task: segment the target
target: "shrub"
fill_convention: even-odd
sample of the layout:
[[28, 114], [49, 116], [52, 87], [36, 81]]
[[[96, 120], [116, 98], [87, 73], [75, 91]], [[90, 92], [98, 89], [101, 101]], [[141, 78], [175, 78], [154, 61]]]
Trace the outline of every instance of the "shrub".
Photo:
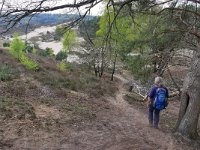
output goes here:
[[38, 71], [39, 67], [38, 63], [30, 59], [26, 56], [24, 55], [26, 54], [21, 54], [19, 60], [20, 58], [20, 61], [27, 69], [36, 71], [37, 69]]
[[67, 64], [66, 62], [66, 69], [69, 70], [73, 72], [76, 68], [77, 67], [73, 64], [68, 62]]
[[39, 65], [34, 61], [30, 59], [25, 55], [24, 51], [25, 47], [25, 43], [17, 36], [15, 36], [15, 37], [11, 43], [10, 52], [13, 56], [19, 60], [27, 69], [34, 70], [34, 71], [39, 69]]
[[52, 48], [46, 48], [45, 50], [48, 56], [53, 56], [54, 54], [54, 52]]
[[17, 81], [10, 81], [9, 83], [8, 81], [4, 89], [6, 92], [7, 93], [8, 93], [13, 96], [18, 97], [24, 96], [26, 94], [26, 90], [27, 88], [25, 83], [19, 81], [15, 82]]
[[60, 40], [61, 38], [61, 36], [62, 38], [64, 34], [66, 29], [64, 28], [66, 27], [58, 26], [57, 26], [55, 31], [55, 35], [54, 39], [56, 40]]
[[50, 56], [54, 56], [54, 52], [53, 49], [49, 48], [45, 48], [47, 49], [41, 51], [40, 54], [42, 56], [46, 57]]
[[10, 66], [9, 65], [5, 65], [1, 67], [0, 70], [0, 80], [2, 81], [6, 81], [10, 80], [13, 73], [13, 72]]
[[11, 53], [14, 57], [19, 59], [19, 57], [25, 48], [25, 43], [17, 36], [15, 36], [11, 43], [10, 47], [10, 51]]
[[67, 57], [67, 53], [65, 51], [62, 51], [58, 52], [56, 56], [56, 60], [61, 60], [59, 61], [66, 59]]
[[29, 53], [36, 53], [36, 49], [33, 47], [29, 45], [27, 45], [23, 50], [24, 52]]
[[69, 70], [70, 71], [74, 71], [75, 69], [74, 65], [70, 63], [62, 61], [62, 63], [61, 61], [58, 65], [60, 71], [64, 71]]
[[66, 69], [66, 63], [62, 61], [62, 63], [61, 61], [58, 65], [60, 71], [65, 71]]
[[0, 116], [4, 118], [5, 119], [15, 117], [19, 119], [29, 119], [33, 120], [36, 119], [36, 116], [34, 112], [34, 108], [29, 104], [22, 100], [16, 99], [17, 98], [13, 99], [9, 98], [0, 96]]
[[76, 35], [75, 31], [71, 30], [67, 30], [64, 35], [63, 38], [62, 42], [64, 50], [67, 52], [71, 50], [71, 49], [76, 43]]
[[133, 74], [135, 79], [139, 80], [143, 83], [147, 83], [147, 81], [151, 79], [153, 71], [153, 69], [150, 61], [148, 60], [152, 59], [144, 55], [142, 56], [138, 55], [140, 56], [136, 56], [132, 57], [131, 56], [126, 58], [125, 62], [127, 63], [129, 69]]
[[3, 47], [10, 47], [10, 43], [6, 42], [4, 42], [3, 45]]

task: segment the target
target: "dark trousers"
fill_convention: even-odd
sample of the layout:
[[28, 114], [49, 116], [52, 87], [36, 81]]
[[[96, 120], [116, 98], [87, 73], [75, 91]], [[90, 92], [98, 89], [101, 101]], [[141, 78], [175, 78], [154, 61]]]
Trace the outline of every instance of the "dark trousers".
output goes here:
[[150, 106], [148, 110], [148, 115], [149, 123], [150, 125], [154, 125], [155, 128], [158, 128], [159, 118], [159, 116], [160, 110], [156, 109], [152, 106]]

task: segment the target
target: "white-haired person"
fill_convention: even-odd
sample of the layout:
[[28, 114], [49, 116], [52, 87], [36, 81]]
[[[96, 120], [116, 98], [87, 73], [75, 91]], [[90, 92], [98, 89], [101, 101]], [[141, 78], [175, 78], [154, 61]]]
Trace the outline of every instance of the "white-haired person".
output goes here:
[[169, 96], [168, 91], [168, 90], [163, 84], [163, 78], [161, 77], [156, 77], [155, 80], [153, 87], [150, 90], [148, 94], [147, 106], [148, 108], [148, 116], [149, 124], [150, 126], [154, 126], [154, 128], [158, 128], [159, 119], [159, 115], [161, 110], [166, 108], [168, 104], [167, 100]]

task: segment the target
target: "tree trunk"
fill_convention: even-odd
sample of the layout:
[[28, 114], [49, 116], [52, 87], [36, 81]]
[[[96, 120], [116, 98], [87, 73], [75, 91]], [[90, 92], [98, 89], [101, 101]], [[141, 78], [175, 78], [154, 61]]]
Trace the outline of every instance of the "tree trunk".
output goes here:
[[99, 73], [98, 67], [96, 67], [95, 63], [93, 66], [96, 78], [98, 75], [98, 71]]
[[117, 56], [117, 52], [115, 50], [115, 58], [114, 59], [112, 72], [111, 81], [113, 81], [114, 77], [114, 75], [116, 67], [116, 62]]
[[183, 135], [193, 139], [195, 139], [198, 137], [197, 128], [200, 110], [200, 52], [196, 53], [195, 53], [193, 57], [193, 61], [191, 66], [190, 71], [186, 77], [184, 83], [183, 87], [183, 91], [181, 95], [181, 104], [179, 112], [179, 117], [176, 126], [176, 131], [182, 134]]
[[99, 74], [100, 79], [101, 78], [103, 74], [104, 70], [104, 49], [102, 47], [101, 52], [101, 66]]
[[156, 73], [157, 71], [157, 64], [155, 60], [153, 63], [153, 73]]

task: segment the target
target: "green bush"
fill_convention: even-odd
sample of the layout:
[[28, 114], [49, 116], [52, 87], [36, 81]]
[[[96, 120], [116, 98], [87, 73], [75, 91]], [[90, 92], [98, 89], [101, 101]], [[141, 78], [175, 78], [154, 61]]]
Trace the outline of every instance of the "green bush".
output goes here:
[[56, 56], [56, 60], [61, 60], [59, 61], [66, 59], [67, 57], [67, 53], [65, 51], [62, 51], [58, 52]]
[[19, 57], [23, 52], [23, 51], [25, 48], [25, 43], [17, 36], [15, 36], [11, 43], [10, 48], [10, 52], [14, 57], [19, 59]]
[[6, 42], [4, 42], [3, 45], [3, 47], [10, 47], [10, 43]]
[[58, 65], [60, 71], [65, 71], [66, 69], [66, 63], [64, 62], [60, 62]]
[[32, 54], [36, 53], [36, 49], [33, 47], [29, 45], [27, 45], [23, 50], [24, 52], [29, 53], [34, 53]]
[[28, 69], [33, 70], [35, 71], [39, 69], [39, 65], [34, 61], [28, 58], [24, 52], [25, 47], [25, 43], [17, 36], [16, 35], [11, 43], [10, 50], [11, 55], [12, 55], [16, 58]]
[[54, 52], [52, 48], [46, 48], [45, 50], [48, 56], [53, 56], [54, 54]]
[[75, 69], [77, 67], [73, 64], [68, 62], [67, 64], [66, 62], [66, 69], [72, 71], [72, 73]]
[[27, 69], [36, 71], [37, 69], [38, 71], [39, 67], [38, 63], [30, 59], [26, 56], [24, 55], [26, 54], [21, 54], [19, 59], [20, 61]]
[[58, 65], [58, 67], [60, 71], [64, 71], [68, 70], [73, 72], [75, 70], [75, 66], [72, 64], [71, 63], [62, 61], [62, 63], [61, 61]]
[[153, 72], [153, 69], [150, 61], [148, 60], [151, 59], [147, 56], [139, 56], [141, 55], [132, 57], [131, 56], [126, 58], [126, 64], [127, 64], [129, 69], [133, 74], [135, 79], [138, 80], [142, 81], [142, 83], [147, 83], [147, 81], [151, 79], [152, 76], [151, 76]]
[[63, 36], [65, 32], [65, 30], [66, 30], [64, 26], [57, 26], [55, 31], [55, 35], [54, 39], [56, 40], [60, 40]]
[[50, 56], [54, 56], [54, 51], [50, 48], [46, 48], [46, 49], [41, 51], [39, 54], [42, 56], [46, 57]]
[[62, 42], [64, 51], [69, 52], [76, 43], [76, 36], [77, 36], [75, 31], [69, 29], [69, 30], [66, 31], [63, 37]]

